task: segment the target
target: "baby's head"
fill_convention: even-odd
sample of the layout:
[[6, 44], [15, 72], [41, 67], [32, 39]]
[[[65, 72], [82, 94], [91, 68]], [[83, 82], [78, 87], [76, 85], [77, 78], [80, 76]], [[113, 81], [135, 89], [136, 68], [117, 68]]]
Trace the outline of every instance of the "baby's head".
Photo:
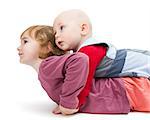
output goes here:
[[64, 51], [60, 50], [56, 45], [55, 42], [55, 38], [54, 34], [53, 29], [51, 26], [41, 25], [35, 25], [37, 26], [32, 26], [28, 28], [22, 33], [20, 37], [21, 41], [21, 45], [18, 48], [19, 53], [20, 57], [23, 61], [20, 62], [25, 63], [23, 62], [25, 59], [29, 62], [29, 58], [32, 62], [32, 60], [37, 58], [44, 59], [50, 56], [55, 55], [60, 55], [64, 54]]
[[54, 27], [56, 41], [56, 45], [61, 49], [65, 51], [70, 50], [77, 51], [81, 44], [87, 39], [92, 36], [92, 26], [89, 18], [83, 11], [79, 10], [67, 10], [69, 11], [65, 11], [59, 14], [54, 21], [53, 27]]

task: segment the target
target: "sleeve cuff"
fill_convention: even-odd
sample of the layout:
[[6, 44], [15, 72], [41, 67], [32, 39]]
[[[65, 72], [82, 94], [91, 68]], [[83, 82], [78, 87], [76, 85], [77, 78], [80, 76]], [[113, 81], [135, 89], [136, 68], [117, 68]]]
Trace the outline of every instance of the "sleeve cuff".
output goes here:
[[70, 109], [76, 109], [78, 107], [78, 103], [79, 103], [77, 99], [75, 102], [73, 102], [70, 100], [71, 101], [68, 100], [66, 101], [62, 99], [60, 99], [60, 103], [59, 104], [64, 107]]

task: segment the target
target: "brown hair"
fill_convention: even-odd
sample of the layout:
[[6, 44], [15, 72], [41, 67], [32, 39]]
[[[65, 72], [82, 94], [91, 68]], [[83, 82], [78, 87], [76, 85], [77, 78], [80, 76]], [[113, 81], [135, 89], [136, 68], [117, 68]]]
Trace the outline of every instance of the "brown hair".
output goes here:
[[[22, 36], [26, 33], [28, 33], [29, 36], [39, 42], [41, 49], [40, 54], [39, 52], [39, 57], [43, 59], [53, 55], [61, 55], [65, 54], [65, 52], [58, 48], [55, 43], [55, 37], [53, 29], [53, 27], [45, 25], [34, 25], [36, 26], [32, 26], [28, 28], [21, 34], [20, 38], [22, 38]], [[49, 43], [52, 49], [52, 51], [45, 50], [45, 47], [46, 49]]]

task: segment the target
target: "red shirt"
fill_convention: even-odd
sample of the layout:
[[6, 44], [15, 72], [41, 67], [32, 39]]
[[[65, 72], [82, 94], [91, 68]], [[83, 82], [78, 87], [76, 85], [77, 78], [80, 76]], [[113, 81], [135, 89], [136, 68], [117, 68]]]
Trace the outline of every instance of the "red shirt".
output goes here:
[[91, 88], [92, 80], [94, 77], [94, 73], [95, 75], [96, 68], [100, 63], [103, 58], [106, 54], [106, 47], [98, 45], [91, 45], [83, 47], [78, 51], [84, 53], [89, 57], [89, 72], [85, 87], [83, 89], [80, 93], [78, 97], [79, 101], [79, 107], [83, 104], [85, 103], [86, 98], [89, 94]]

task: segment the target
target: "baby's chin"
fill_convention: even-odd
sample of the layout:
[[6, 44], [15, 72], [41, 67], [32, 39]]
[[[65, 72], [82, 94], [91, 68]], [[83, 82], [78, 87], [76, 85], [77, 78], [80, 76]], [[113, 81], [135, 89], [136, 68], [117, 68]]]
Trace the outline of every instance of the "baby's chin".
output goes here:
[[68, 51], [69, 48], [70, 47], [65, 44], [63, 43], [65, 42], [60, 42], [62, 43], [58, 43], [56, 44], [58, 48], [64, 51]]
[[69, 46], [65, 45], [63, 45], [59, 47], [61, 50], [66, 51], [70, 51], [71, 50]]

